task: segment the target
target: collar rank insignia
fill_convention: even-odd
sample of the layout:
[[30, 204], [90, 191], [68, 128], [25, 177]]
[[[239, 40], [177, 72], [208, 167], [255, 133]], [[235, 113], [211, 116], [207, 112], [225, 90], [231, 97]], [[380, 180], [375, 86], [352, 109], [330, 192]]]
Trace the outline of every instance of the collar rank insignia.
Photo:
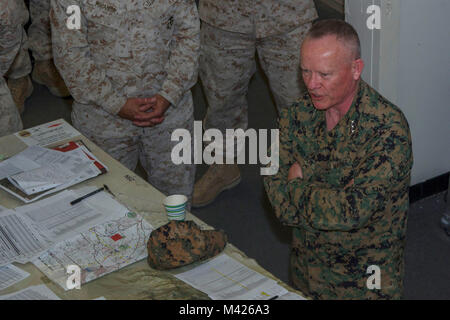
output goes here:
[[350, 130], [352, 134], [354, 134], [356, 130], [356, 127], [355, 120], [351, 120]]

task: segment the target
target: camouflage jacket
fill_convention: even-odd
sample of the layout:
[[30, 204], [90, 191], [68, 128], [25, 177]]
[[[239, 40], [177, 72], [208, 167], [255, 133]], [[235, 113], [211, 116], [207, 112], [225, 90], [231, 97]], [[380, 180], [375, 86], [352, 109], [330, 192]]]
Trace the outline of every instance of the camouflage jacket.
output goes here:
[[25, 32], [23, 32], [23, 27], [28, 20], [28, 12], [23, 1], [11, 0], [2, 0], [0, 3], [0, 76], [3, 77], [10, 67], [14, 60], [21, 45], [22, 39], [22, 35], [26, 37]]
[[254, 1], [246, 0], [200, 0], [199, 5], [199, 12], [201, 20], [218, 28], [229, 31], [250, 34], [255, 33], [256, 39], [288, 32], [303, 24], [311, 22], [318, 17], [313, 0], [258, 0]]
[[[112, 121], [117, 121], [112, 129], [118, 131], [126, 126], [131, 126], [131, 122], [115, 116], [129, 97], [149, 97], [158, 93], [171, 103], [169, 110], [181, 105], [186, 108], [186, 96], [190, 94], [190, 88], [196, 83], [200, 42], [199, 37], [199, 20], [195, 0], [52, 0], [50, 15], [52, 30], [54, 60], [76, 103], [89, 106], [83, 109], [86, 114], [91, 111], [90, 121], [105, 121], [105, 125]], [[81, 29], [70, 30], [67, 26], [67, 21], [71, 15], [66, 13], [67, 8], [74, 5], [79, 7], [81, 12]], [[177, 109], [177, 115], [193, 111]]]
[[[403, 260], [408, 204], [408, 190], [413, 160], [409, 127], [407, 121], [401, 111], [361, 80], [358, 93], [350, 109], [332, 131], [326, 132], [325, 112], [315, 109], [307, 93], [289, 109], [283, 110], [279, 121], [280, 133], [280, 169], [276, 175], [266, 177], [264, 182], [266, 190], [276, 215], [283, 224], [294, 227], [291, 257], [291, 270], [294, 284], [305, 293], [315, 298], [357, 299], [362, 298], [399, 298], [402, 294]], [[369, 290], [366, 285], [368, 279], [367, 268], [375, 264], [381, 269], [381, 289]], [[288, 170], [296, 161], [301, 165], [304, 179], [297, 178], [287, 182]]]

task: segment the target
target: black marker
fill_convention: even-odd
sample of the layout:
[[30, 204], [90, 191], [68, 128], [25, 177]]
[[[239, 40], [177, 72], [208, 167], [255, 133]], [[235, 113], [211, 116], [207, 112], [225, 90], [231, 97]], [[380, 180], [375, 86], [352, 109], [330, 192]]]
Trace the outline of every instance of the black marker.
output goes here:
[[72, 201], [69, 203], [72, 205], [76, 204], [87, 198], [100, 192], [104, 190], [105, 188], [103, 187], [101, 188], [96, 190], [83, 196]]

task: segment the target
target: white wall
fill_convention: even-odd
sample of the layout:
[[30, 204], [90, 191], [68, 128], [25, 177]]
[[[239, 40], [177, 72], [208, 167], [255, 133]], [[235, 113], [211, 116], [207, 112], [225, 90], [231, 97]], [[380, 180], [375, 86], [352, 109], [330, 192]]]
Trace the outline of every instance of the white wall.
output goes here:
[[[358, 32], [361, 40], [363, 58], [366, 63], [366, 68], [363, 73], [363, 79], [369, 83], [383, 95], [402, 109], [409, 122], [413, 142], [414, 164], [412, 175], [412, 184], [416, 184], [450, 171], [450, 20], [448, 16], [450, 9], [450, 0], [346, 0], [346, 20], [353, 25]], [[368, 30], [366, 22], [370, 15], [366, 13], [368, 5], [380, 5], [382, 13], [380, 30]]]

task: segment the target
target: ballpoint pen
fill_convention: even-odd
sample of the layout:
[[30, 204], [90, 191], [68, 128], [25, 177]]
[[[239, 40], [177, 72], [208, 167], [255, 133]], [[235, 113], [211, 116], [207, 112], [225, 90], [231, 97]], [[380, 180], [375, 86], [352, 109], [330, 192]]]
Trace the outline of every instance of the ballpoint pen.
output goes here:
[[70, 202], [71, 205], [74, 205], [89, 197], [94, 195], [104, 190], [105, 188], [103, 187], [85, 195]]

